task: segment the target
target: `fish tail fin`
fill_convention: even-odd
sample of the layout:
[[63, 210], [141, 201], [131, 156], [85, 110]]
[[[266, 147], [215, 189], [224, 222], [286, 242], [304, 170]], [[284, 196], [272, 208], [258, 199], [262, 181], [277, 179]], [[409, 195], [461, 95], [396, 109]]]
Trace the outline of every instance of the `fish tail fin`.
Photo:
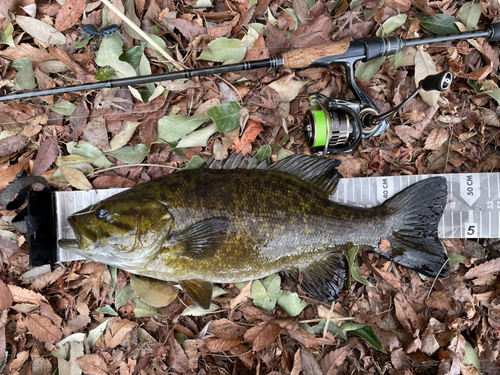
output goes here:
[[450, 277], [446, 251], [438, 236], [438, 225], [446, 206], [447, 184], [446, 179], [441, 177], [432, 177], [416, 183], [384, 202], [382, 206], [396, 213], [395, 220], [391, 233], [381, 239], [378, 248], [374, 250], [379, 254], [399, 264], [417, 271], [426, 276], [444, 278]]

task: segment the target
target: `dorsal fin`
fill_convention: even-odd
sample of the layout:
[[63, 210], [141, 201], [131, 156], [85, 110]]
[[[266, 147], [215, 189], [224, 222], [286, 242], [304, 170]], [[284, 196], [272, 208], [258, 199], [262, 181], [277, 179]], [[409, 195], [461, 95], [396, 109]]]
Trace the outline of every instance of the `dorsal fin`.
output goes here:
[[299, 155], [293, 155], [279, 161], [267, 168], [270, 170], [274, 170], [283, 172], [294, 175], [302, 180], [307, 182], [320, 191], [324, 191], [330, 196], [335, 192], [338, 182], [341, 177], [336, 168], [342, 163], [339, 160], [323, 158], [321, 159], [304, 154]]
[[240, 153], [232, 153], [228, 158], [221, 160], [215, 160], [214, 158], [210, 158], [205, 164], [205, 168], [212, 169], [264, 169], [268, 167], [268, 164], [266, 160], [259, 162], [256, 158], [249, 155], [244, 156]]

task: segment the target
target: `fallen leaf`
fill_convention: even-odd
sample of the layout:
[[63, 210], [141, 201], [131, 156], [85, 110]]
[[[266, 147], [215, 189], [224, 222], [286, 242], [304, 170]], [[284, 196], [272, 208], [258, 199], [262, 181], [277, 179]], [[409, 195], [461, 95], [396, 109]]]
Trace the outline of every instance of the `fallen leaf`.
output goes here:
[[25, 322], [28, 329], [28, 333], [33, 335], [40, 341], [48, 343], [52, 343], [56, 341], [61, 339], [63, 333], [61, 329], [57, 327], [47, 318], [43, 317], [35, 313], [31, 313], [26, 316]]
[[167, 283], [166, 281], [140, 276], [131, 275], [130, 284], [136, 295], [149, 305], [155, 307], [161, 307], [169, 305], [178, 295], [179, 289]]
[[207, 349], [211, 352], [213, 353], [218, 352], [222, 352], [230, 349], [242, 343], [243, 343], [243, 341], [239, 339], [213, 339], [215, 340], [208, 341], [206, 344]]
[[100, 355], [96, 354], [88, 354], [80, 357], [75, 360], [77, 364], [83, 372], [87, 374], [98, 375], [105, 375], [109, 373], [105, 369], [107, 368], [106, 363]]
[[110, 144], [108, 140], [108, 131], [106, 125], [106, 121], [103, 116], [99, 116], [93, 118], [87, 125], [83, 133], [88, 142], [94, 146], [104, 151], [110, 151], [111, 149]]
[[333, 28], [333, 24], [330, 17], [322, 15], [314, 20], [311, 24], [301, 24], [296, 31], [291, 34], [290, 41], [292, 46], [296, 48], [308, 47], [330, 43], [330, 34]]
[[74, 187], [80, 190], [89, 190], [93, 189], [91, 184], [82, 172], [74, 168], [68, 167], [59, 167], [65, 179]]
[[130, 321], [126, 319], [123, 319], [112, 324], [110, 328], [111, 334], [105, 338], [106, 346], [111, 349], [121, 344], [121, 343], [134, 327], [137, 326], [137, 322]]
[[42, 143], [35, 159], [33, 166], [32, 172], [31, 174], [35, 176], [39, 176], [49, 168], [56, 159], [59, 151], [58, 145], [56, 140], [51, 137], [47, 137]]
[[496, 258], [496, 259], [491, 260], [473, 268], [468, 271], [463, 277], [465, 279], [469, 279], [473, 278], [480, 277], [496, 272], [500, 272], [500, 258]]
[[219, 338], [226, 339], [231, 339], [243, 337], [247, 329], [246, 328], [224, 318], [213, 321], [211, 323], [208, 331]]
[[282, 329], [279, 325], [273, 323], [262, 322], [258, 326], [250, 328], [244, 335], [245, 342], [252, 343], [253, 341], [253, 350], [258, 351], [262, 350], [270, 346], [274, 341]]
[[448, 139], [448, 133], [445, 129], [441, 128], [436, 128], [438, 129], [433, 129], [426, 139], [424, 149], [437, 151]]
[[86, 0], [67, 0], [58, 12], [55, 23], [55, 27], [58, 31], [62, 31], [66, 30], [75, 25], [78, 20], [82, 16], [86, 6]]
[[43, 295], [21, 287], [9, 284], [7, 286], [13, 297], [14, 302], [21, 303], [30, 303], [38, 305], [42, 302], [48, 302]]
[[185, 20], [179, 18], [173, 19], [175, 18], [166, 18], [163, 22], [178, 29], [183, 36], [188, 40], [191, 41], [197, 37], [197, 36], [207, 34], [207, 31], [205, 27], [200, 26], [196, 23]]
[[12, 154], [17, 152], [21, 150], [27, 143], [27, 138], [23, 136], [12, 136], [0, 140], [0, 157]]
[[0, 310], [6, 310], [11, 306], [13, 302], [13, 298], [12, 294], [7, 286], [4, 282], [0, 280]]
[[303, 373], [305, 375], [312, 375], [321, 374], [322, 372], [320, 367], [313, 354], [309, 351], [305, 349], [301, 349], [301, 361]]

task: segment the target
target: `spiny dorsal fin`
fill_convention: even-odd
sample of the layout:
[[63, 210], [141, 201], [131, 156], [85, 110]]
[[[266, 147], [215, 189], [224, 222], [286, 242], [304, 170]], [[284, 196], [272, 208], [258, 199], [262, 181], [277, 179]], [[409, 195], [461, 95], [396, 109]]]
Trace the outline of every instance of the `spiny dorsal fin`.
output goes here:
[[240, 153], [232, 153], [227, 159], [221, 160], [217, 160], [210, 158], [205, 165], [205, 168], [210, 169], [263, 169], [267, 168], [268, 164], [266, 160], [259, 162], [256, 158], [249, 155], [244, 156]]
[[343, 251], [339, 253], [332, 253], [322, 260], [314, 263], [304, 268], [288, 270], [284, 272], [291, 276], [309, 293], [319, 300], [325, 302], [333, 301], [337, 299], [344, 286], [347, 275], [347, 271], [346, 260]]
[[193, 279], [191, 280], [186, 280], [179, 282], [183, 289], [190, 298], [201, 307], [204, 309], [209, 309], [210, 307], [212, 297], [213, 287], [212, 283], [200, 280]]
[[279, 161], [267, 168], [270, 170], [275, 170], [291, 174], [309, 183], [314, 187], [322, 191], [325, 191], [330, 196], [335, 192], [340, 176], [336, 168], [342, 163], [339, 160], [323, 158], [321, 159], [304, 154], [300, 155], [293, 155]]

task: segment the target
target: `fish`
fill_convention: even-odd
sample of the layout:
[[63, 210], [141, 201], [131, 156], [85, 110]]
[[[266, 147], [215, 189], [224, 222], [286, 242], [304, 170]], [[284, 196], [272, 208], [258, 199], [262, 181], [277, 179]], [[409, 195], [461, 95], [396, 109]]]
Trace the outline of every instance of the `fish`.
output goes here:
[[70, 215], [68, 220], [76, 239], [60, 239], [58, 246], [91, 260], [120, 268], [130, 273], [179, 283], [190, 298], [204, 309], [209, 308], [214, 283], [231, 283], [259, 279], [278, 272], [291, 276], [312, 296], [323, 302], [335, 301], [341, 293], [347, 277], [346, 251], [354, 246], [367, 246], [384, 257], [429, 277], [447, 278], [449, 274], [446, 251], [438, 236], [438, 224], [446, 206], [447, 184], [443, 177], [430, 177], [414, 184], [375, 207], [367, 208], [341, 205], [330, 200], [340, 179], [338, 160], [301, 154], [288, 157], [265, 168], [240, 168], [218, 169], [204, 167], [192, 170], [185, 170], [143, 183]]

